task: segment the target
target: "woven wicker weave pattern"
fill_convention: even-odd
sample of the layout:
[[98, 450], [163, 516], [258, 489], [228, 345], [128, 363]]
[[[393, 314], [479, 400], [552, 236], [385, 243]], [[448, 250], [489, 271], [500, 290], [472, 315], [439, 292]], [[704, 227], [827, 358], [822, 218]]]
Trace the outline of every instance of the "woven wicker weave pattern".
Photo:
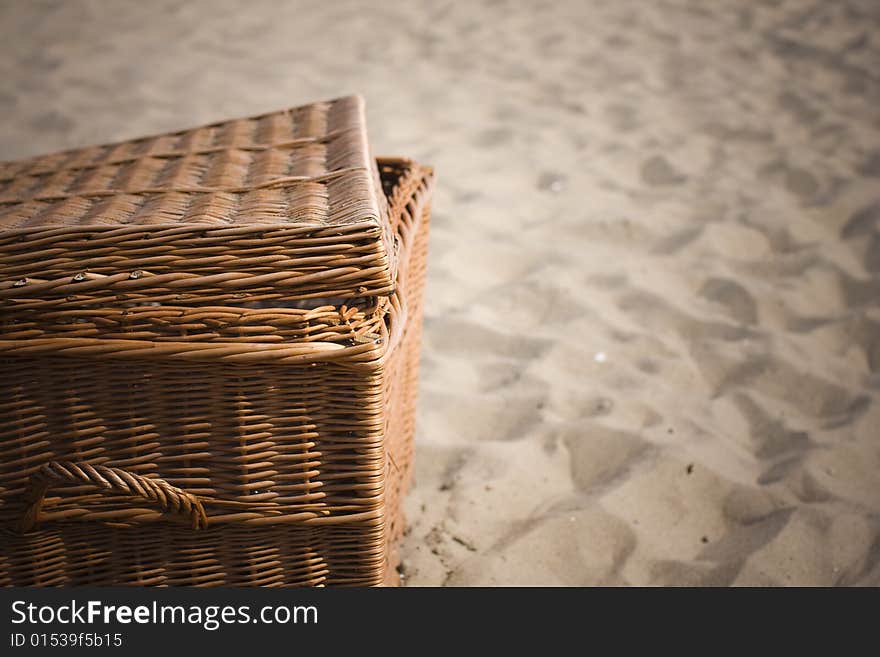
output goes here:
[[159, 225], [171, 223], [233, 225], [268, 223], [339, 226], [369, 221], [377, 224], [386, 211], [377, 204], [376, 181], [364, 133], [363, 102], [356, 96], [286, 111], [122, 143], [87, 148], [0, 165], [0, 228], [88, 225]]
[[358, 297], [387, 295], [392, 291], [396, 268], [394, 238], [380, 181], [366, 141], [363, 100], [356, 96], [258, 117], [125, 143], [88, 148], [0, 165], [0, 262], [7, 286], [39, 274], [37, 291], [50, 287], [65, 296], [73, 273], [88, 272], [85, 282], [105, 286], [108, 294], [129, 293], [164, 284], [170, 296], [198, 289], [201, 303], [228, 301], [236, 293], [276, 295], [262, 298]]
[[[82, 190], [134, 190], [132, 179], [102, 179], [100, 170], [144, 167], [147, 159], [181, 163], [193, 154], [231, 166], [230, 144], [247, 154], [247, 171], [211, 185], [259, 185], [282, 172], [254, 165], [276, 148], [292, 161], [312, 147], [331, 152], [333, 143], [364, 144], [360, 101], [349, 100], [262, 118], [160, 138], [41, 159], [4, 168], [7, 217], [43, 202], [43, 220], [85, 198], [92, 209], [100, 202], [128, 217], [112, 225], [84, 224], [76, 214], [65, 227], [33, 223], [39, 212], [0, 233], [0, 359], [4, 372], [0, 391], [0, 584], [367, 585], [393, 580], [394, 542], [401, 532], [400, 499], [410, 475], [431, 171], [405, 160], [385, 160], [379, 170], [373, 162], [359, 172], [372, 192], [353, 187], [357, 202], [335, 213], [332, 187], [354, 171], [319, 182], [301, 180], [299, 168], [277, 185], [244, 192], [217, 228], [190, 225], [185, 212], [175, 215], [178, 225], [149, 225], [113, 203], [132, 194], [84, 197]], [[246, 205], [247, 195], [282, 192], [286, 198], [305, 199], [318, 184], [332, 199], [318, 222], [299, 214], [285, 226], [283, 210], [268, 224], [261, 208]], [[231, 192], [148, 191], [137, 194], [171, 204], [176, 195], [217, 197]], [[350, 147], [338, 161], [323, 152], [314, 171], [350, 165]], [[347, 117], [337, 129], [332, 120], [336, 105]], [[368, 205], [376, 217], [353, 217]], [[21, 201], [74, 192], [81, 196]], [[77, 185], [54, 188], [72, 174]], [[298, 121], [315, 123], [298, 132]], [[260, 145], [280, 139], [271, 150]]]

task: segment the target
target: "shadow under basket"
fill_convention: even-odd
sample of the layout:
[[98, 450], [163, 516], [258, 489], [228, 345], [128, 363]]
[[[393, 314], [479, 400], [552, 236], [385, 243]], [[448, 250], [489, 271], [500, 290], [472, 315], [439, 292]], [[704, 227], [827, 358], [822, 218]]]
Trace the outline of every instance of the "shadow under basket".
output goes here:
[[[397, 582], [395, 545], [402, 532], [401, 499], [410, 478], [432, 172], [406, 159], [371, 159], [363, 137], [362, 102], [355, 97], [248, 120], [258, 126], [208, 126], [216, 133], [198, 143], [193, 131], [131, 143], [142, 152], [125, 151], [120, 144], [91, 154], [100, 164], [31, 161], [25, 170], [10, 162], [0, 183], [0, 200], [8, 210], [0, 220], [0, 364], [0, 586], [108, 585], [220, 586], [377, 585]], [[165, 182], [117, 191], [130, 163], [161, 170], [179, 155], [203, 162], [202, 181], [220, 156], [230, 161], [242, 153], [247, 181]], [[218, 207], [297, 210], [307, 218], [292, 225], [220, 221], [213, 225], [189, 225], [184, 215], [200, 202], [199, 217], [212, 216]], [[179, 223], [104, 222], [101, 215], [131, 202], [141, 209], [152, 203], [172, 206], [179, 195]], [[92, 220], [55, 228], [19, 217], [78, 204], [100, 183], [113, 191], [87, 198]], [[278, 186], [257, 174], [272, 168], [274, 157], [305, 158], [285, 165]], [[338, 171], [364, 173], [340, 196]], [[358, 207], [375, 182], [375, 196], [366, 206], [370, 221], [360, 219]], [[67, 190], [35, 193], [33, 181], [41, 177], [45, 189], [56, 183]], [[347, 220], [307, 219], [310, 208]], [[245, 142], [224, 143], [222, 135], [247, 133]], [[269, 133], [287, 120], [292, 127], [282, 138]], [[329, 174], [308, 170], [316, 159], [326, 163]], [[110, 183], [100, 178], [101, 167], [114, 168]], [[334, 141], [357, 136], [334, 151]]]

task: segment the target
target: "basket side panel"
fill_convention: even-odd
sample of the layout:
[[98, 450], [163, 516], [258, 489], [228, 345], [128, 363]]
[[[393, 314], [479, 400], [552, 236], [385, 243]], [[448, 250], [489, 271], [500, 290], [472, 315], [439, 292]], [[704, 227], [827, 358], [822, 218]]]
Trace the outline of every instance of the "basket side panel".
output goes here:
[[407, 325], [403, 339], [388, 359], [386, 373], [386, 431], [387, 477], [385, 493], [386, 541], [387, 546], [386, 569], [384, 580], [386, 584], [397, 584], [399, 579], [396, 569], [399, 561], [397, 546], [405, 529], [402, 505], [404, 496], [412, 479], [416, 412], [423, 313], [423, 302], [427, 261], [430, 211], [430, 187], [428, 179], [413, 196], [403, 214], [400, 231], [412, 231], [407, 248], [407, 258], [401, 261], [401, 276], [405, 277], [405, 288], [407, 311]]

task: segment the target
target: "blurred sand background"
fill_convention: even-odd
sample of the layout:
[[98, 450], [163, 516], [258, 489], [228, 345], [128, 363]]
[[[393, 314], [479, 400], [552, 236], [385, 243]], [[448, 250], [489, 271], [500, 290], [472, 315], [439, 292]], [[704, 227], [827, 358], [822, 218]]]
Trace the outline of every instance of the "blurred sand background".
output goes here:
[[486, 2], [109, 2], [0, 2], [0, 160], [137, 136], [359, 92], [367, 97], [371, 137], [377, 154], [408, 155], [435, 165], [439, 175], [433, 224], [415, 481], [407, 506], [411, 527], [402, 549], [404, 582], [413, 585], [880, 584], [880, 5], [875, 0]]

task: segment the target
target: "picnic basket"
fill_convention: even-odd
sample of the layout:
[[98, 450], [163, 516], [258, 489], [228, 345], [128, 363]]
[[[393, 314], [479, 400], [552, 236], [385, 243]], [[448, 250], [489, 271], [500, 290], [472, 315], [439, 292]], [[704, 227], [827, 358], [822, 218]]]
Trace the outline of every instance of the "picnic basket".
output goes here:
[[363, 100], [349, 97], [265, 115], [116, 144], [79, 149], [0, 166], [0, 585], [118, 585], [217, 586], [375, 585], [395, 582], [395, 543], [402, 531], [401, 498], [410, 476], [432, 170], [407, 159], [373, 160], [366, 135]]

